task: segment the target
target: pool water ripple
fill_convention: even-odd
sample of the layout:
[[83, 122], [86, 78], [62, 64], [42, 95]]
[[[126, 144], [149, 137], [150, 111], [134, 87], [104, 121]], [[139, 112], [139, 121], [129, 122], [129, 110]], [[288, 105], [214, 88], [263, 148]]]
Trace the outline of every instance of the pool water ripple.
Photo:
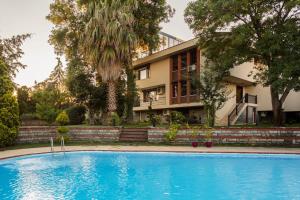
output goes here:
[[269, 199], [273, 200], [280, 199], [300, 199], [300, 155], [266, 155], [244, 154], [202, 154], [180, 153], [153, 153], [97, 152], [70, 152], [65, 154], [61, 153], [34, 155], [2, 160], [0, 162], [0, 199], [7, 200], [14, 199], [31, 200], [40, 199], [44, 200], [51, 199], [98, 199], [121, 200], [149, 200], [209, 199], [221, 200], [242, 199]]

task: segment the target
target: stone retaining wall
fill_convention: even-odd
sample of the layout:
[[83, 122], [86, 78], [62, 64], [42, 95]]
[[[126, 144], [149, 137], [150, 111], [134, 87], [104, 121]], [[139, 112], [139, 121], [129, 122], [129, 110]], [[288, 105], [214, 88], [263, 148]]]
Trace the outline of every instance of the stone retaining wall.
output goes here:
[[[300, 128], [222, 128], [213, 130], [213, 142], [216, 144], [236, 144], [259, 145], [273, 145], [300, 146]], [[121, 129], [112, 127], [70, 127], [70, 139], [74, 141], [84, 140], [85, 141], [100, 141], [115, 142], [119, 141]], [[56, 127], [41, 126], [39, 127], [21, 127], [17, 141], [19, 143], [27, 143], [48, 142], [51, 137], [56, 138]], [[148, 143], [162, 143], [166, 142], [165, 135], [167, 133], [168, 129], [152, 128], [148, 128]], [[188, 144], [193, 140], [191, 137], [192, 130], [184, 129], [179, 129], [176, 139], [174, 143], [181, 144]], [[198, 133], [197, 139], [200, 143], [205, 141], [205, 131], [201, 130]]]
[[[223, 128], [219, 129], [215, 129], [213, 132], [213, 142], [216, 144], [237, 144], [260, 145], [283, 145], [300, 146], [300, 128]], [[165, 142], [165, 135], [168, 130], [164, 129], [149, 129], [148, 134], [148, 141], [151, 143], [161, 143]], [[175, 143], [189, 143], [196, 139], [191, 137], [192, 130], [189, 130], [182, 129], [178, 131]], [[200, 142], [205, 142], [205, 131], [200, 130], [202, 131], [198, 131], [198, 135], [196, 140]]]
[[[87, 127], [71, 127], [70, 130], [69, 135], [70, 133], [70, 139], [73, 141], [82, 141], [82, 140], [86, 141], [90, 140], [95, 141], [101, 141], [114, 142], [119, 141], [119, 136], [120, 132], [119, 128]], [[56, 136], [56, 127], [46, 127], [42, 126], [44, 127], [21, 127], [19, 131], [19, 137], [18, 135], [17, 143], [29, 143], [48, 142], [52, 136], [54, 139]]]

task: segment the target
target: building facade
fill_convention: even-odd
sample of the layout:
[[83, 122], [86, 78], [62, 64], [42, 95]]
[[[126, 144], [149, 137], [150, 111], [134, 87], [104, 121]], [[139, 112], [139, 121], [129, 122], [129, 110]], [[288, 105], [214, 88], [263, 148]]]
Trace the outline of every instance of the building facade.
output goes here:
[[[188, 41], [179, 43], [147, 56], [134, 61], [134, 69], [137, 77], [136, 84], [139, 91], [139, 100], [134, 109], [135, 121], [144, 121], [148, 119], [147, 111], [150, 105], [155, 112], [163, 118], [168, 116], [170, 112], [175, 110], [183, 113], [191, 123], [205, 123], [205, 114], [203, 105], [200, 98], [197, 94], [195, 86], [191, 80], [196, 76], [199, 76], [204, 64], [205, 60], [201, 50], [196, 46], [197, 40], [193, 39]], [[244, 63], [231, 69], [229, 77], [223, 77], [230, 92], [228, 99], [224, 105], [216, 114], [216, 124], [221, 126], [239, 124], [254, 124], [268, 115], [272, 109], [270, 93], [270, 88], [255, 84], [253, 77], [249, 76], [250, 72], [254, 70], [254, 63]], [[284, 111], [285, 111], [300, 118], [300, 92], [291, 91], [284, 105]]]

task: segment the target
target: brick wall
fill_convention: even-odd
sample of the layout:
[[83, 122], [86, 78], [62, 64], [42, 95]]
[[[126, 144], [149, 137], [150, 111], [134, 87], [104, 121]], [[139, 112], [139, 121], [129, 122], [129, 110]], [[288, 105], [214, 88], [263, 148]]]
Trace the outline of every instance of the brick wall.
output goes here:
[[[73, 141], [85, 140], [86, 141], [90, 140], [95, 141], [105, 141], [114, 142], [119, 140], [119, 134], [120, 132], [118, 128], [88, 127], [71, 127], [70, 130], [69, 135], [70, 133], [70, 139]], [[17, 143], [27, 143], [48, 142], [52, 136], [55, 140], [56, 134], [56, 127], [42, 126], [38, 127], [21, 127], [19, 131], [19, 135], [17, 141]]]
[[[217, 144], [237, 144], [274, 145], [295, 145], [300, 146], [300, 128], [224, 128], [220, 129], [215, 129], [213, 132], [213, 142]], [[165, 135], [168, 130], [166, 129], [149, 129], [148, 134], [148, 141], [151, 143], [160, 143], [165, 142]], [[178, 131], [175, 143], [189, 143], [193, 140], [191, 136], [192, 130], [182, 129]], [[199, 142], [205, 142], [205, 131], [199, 130], [197, 138]]]

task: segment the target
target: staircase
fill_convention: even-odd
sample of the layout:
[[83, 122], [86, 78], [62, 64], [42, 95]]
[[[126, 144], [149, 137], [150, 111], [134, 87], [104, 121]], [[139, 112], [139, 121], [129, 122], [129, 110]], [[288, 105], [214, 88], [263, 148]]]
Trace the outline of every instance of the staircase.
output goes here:
[[[232, 111], [228, 116], [228, 126], [235, 124], [239, 119], [242, 115], [246, 116], [243, 118], [245, 118], [244, 122], [241, 123], [244, 124], [251, 124], [256, 123], [256, 114], [257, 100], [257, 96], [246, 94], [245, 95], [241, 100], [240, 102], [236, 104]], [[253, 108], [253, 113], [249, 115], [249, 108]], [[251, 118], [255, 119], [251, 122], [252, 121], [248, 119], [250, 118]]]
[[120, 134], [120, 136], [119, 141], [124, 142], [147, 142], [148, 140], [148, 132], [146, 128], [123, 128]]

